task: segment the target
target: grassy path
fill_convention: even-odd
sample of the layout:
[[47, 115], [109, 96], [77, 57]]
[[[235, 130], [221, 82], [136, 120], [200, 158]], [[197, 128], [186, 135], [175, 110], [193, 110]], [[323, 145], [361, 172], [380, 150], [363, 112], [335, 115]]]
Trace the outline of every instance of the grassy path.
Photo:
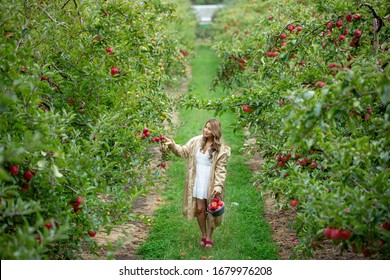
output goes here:
[[[244, 140], [243, 134], [236, 134], [228, 127], [234, 118], [234, 115], [226, 114], [220, 117], [223, 128], [223, 137], [225, 141], [232, 149], [232, 155], [228, 164], [228, 175], [226, 184], [225, 201], [227, 207], [222, 225], [216, 229], [213, 236], [214, 246], [213, 250], [205, 250], [198, 247], [198, 242], [201, 236], [196, 219], [192, 221], [187, 221], [182, 214], [181, 209], [186, 160], [173, 157], [169, 164], [167, 174], [167, 181], [161, 188], [164, 205], [156, 211], [152, 229], [147, 241], [138, 249], [141, 259], [152, 259], [173, 260], [178, 259], [195, 260], [204, 258], [213, 259], [241, 260], [252, 259], [277, 259], [277, 247], [272, 240], [271, 231], [267, 222], [262, 219], [263, 211], [263, 202], [251, 182], [251, 172], [245, 164], [248, 160], [239, 152]], [[192, 79], [190, 87], [195, 96], [202, 98], [214, 98], [223, 95], [222, 91], [210, 92], [209, 88], [217, 65], [217, 58], [211, 49], [204, 45], [199, 45], [197, 49], [197, 56], [192, 63]], [[201, 134], [204, 123], [214, 116], [209, 112], [201, 110], [179, 110], [180, 126], [176, 132], [174, 138], [177, 143], [184, 144], [193, 136]]]

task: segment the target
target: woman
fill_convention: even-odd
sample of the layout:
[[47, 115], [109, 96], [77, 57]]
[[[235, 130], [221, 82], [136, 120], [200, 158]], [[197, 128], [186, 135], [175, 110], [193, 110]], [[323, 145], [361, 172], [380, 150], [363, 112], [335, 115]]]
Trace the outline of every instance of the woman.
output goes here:
[[173, 152], [176, 155], [183, 158], [188, 158], [183, 203], [183, 213], [188, 219], [192, 219], [196, 216], [202, 235], [199, 245], [210, 249], [213, 245], [212, 236], [214, 228], [221, 224], [222, 220], [222, 216], [215, 217], [206, 213], [207, 206], [214, 197], [218, 197], [222, 199], [224, 192], [224, 188], [227, 170], [226, 169], [227, 159], [230, 155], [230, 148], [222, 143], [222, 131], [220, 122], [216, 119], [210, 119], [205, 124], [203, 130], [203, 134], [192, 138], [183, 146], [176, 144], [173, 140], [167, 139], [165, 143]]

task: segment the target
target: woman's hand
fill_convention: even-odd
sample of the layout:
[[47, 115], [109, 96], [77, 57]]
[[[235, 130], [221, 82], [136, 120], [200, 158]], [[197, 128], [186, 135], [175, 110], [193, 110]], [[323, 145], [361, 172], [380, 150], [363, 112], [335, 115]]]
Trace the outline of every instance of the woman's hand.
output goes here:
[[169, 147], [170, 148], [176, 143], [172, 140], [168, 138], [165, 138], [164, 143], [163, 141], [164, 145], [165, 145]]
[[221, 193], [218, 191], [214, 190], [212, 193], [213, 196], [216, 197], [220, 197]]

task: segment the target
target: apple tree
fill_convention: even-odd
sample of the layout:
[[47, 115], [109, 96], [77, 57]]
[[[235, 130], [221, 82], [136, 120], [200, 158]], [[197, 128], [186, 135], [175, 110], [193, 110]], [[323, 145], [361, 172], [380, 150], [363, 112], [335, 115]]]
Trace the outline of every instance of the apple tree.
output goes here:
[[259, 2], [241, 1], [239, 5], [233, 3], [217, 13], [214, 30], [216, 40], [213, 46], [220, 59], [220, 69], [215, 81], [215, 86], [221, 84], [229, 89], [228, 94], [220, 100], [198, 100], [190, 96], [183, 104], [187, 106], [208, 108], [219, 113], [229, 110], [237, 113], [236, 129], [247, 127], [256, 141], [256, 150], [260, 151], [265, 161], [255, 179], [264, 191], [270, 191], [282, 207], [295, 207], [297, 214], [295, 225], [300, 242], [295, 251], [294, 257], [298, 257], [301, 253], [309, 255], [326, 239], [369, 257], [377, 253], [382, 257], [388, 257], [390, 252], [389, 141], [389, 68], [388, 39], [390, 34], [388, 6], [381, 1], [371, 1], [371, 4], [335, 0], [331, 1], [283, 1], [283, 5], [276, 1]]
[[[170, 123], [173, 99], [167, 90], [185, 73], [186, 59], [180, 50], [191, 50], [193, 43], [189, 40], [195, 21], [187, 20], [183, 25], [183, 18], [188, 18], [189, 5], [182, 1], [95, 1], [5, 1], [1, 2], [0, 72], [0, 217], [1, 221], [0, 238], [2, 259], [68, 259], [79, 258], [83, 250], [94, 250], [98, 247], [92, 238], [97, 234], [108, 234], [113, 227], [136, 217], [131, 211], [132, 204], [139, 195], [147, 192], [155, 177], [150, 166], [153, 155], [149, 148], [157, 143], [151, 140], [163, 135], [165, 126]], [[173, 29], [180, 21], [183, 28], [179, 31]]]

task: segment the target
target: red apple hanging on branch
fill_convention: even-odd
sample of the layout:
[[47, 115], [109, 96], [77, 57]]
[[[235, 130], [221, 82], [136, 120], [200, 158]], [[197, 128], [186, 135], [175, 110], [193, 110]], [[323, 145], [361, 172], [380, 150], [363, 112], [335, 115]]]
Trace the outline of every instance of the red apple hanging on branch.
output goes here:
[[242, 109], [243, 109], [244, 112], [251, 113], [254, 111], [251, 107], [247, 105], [243, 105]]

